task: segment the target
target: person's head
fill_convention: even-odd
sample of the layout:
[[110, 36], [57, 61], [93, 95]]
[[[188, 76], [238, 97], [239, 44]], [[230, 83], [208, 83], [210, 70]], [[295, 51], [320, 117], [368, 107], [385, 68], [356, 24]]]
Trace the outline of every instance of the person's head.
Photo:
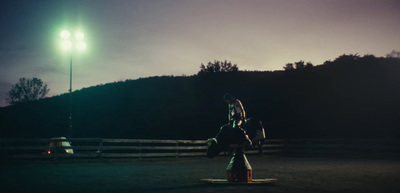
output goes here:
[[231, 94], [227, 93], [223, 96], [223, 101], [226, 103], [231, 103], [235, 101], [235, 99]]

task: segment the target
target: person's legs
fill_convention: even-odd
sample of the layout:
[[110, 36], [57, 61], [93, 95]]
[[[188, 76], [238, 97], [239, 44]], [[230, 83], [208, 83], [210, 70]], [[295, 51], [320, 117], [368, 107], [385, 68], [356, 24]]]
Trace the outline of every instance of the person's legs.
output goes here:
[[217, 155], [218, 155], [219, 151], [218, 153], [217, 140], [215, 138], [211, 138], [207, 140], [207, 157], [211, 158]]
[[208, 139], [207, 144], [207, 155], [210, 159], [211, 158], [218, 155], [221, 151], [223, 151], [228, 148], [229, 134], [231, 129], [231, 125], [227, 124], [225, 124], [225, 125], [221, 127], [215, 138], [212, 138]]
[[245, 147], [253, 145], [252, 144], [252, 143], [247, 134], [245, 130], [239, 127], [239, 128], [236, 129], [237, 135], [237, 143], [241, 146], [245, 146]]

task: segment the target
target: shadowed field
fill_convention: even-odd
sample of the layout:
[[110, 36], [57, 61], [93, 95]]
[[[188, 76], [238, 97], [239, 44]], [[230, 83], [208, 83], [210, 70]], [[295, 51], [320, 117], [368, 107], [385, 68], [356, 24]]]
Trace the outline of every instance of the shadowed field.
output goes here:
[[119, 160], [72, 160], [50, 161], [25, 161], [3, 162], [0, 167], [0, 193], [17, 192], [70, 192], [79, 193], [94, 192], [98, 193], [105, 192], [176, 192], [180, 193], [195, 192], [203, 193], [208, 192], [228, 193], [273, 192], [281, 193], [298, 192], [330, 192], [384, 192], [391, 193], [400, 192], [400, 162], [396, 160], [378, 160], [315, 158], [267, 157], [249, 156], [248, 158], [253, 168], [253, 178], [275, 178], [279, 180], [272, 186], [214, 186], [201, 183], [200, 178], [226, 178], [225, 170], [230, 157], [220, 157], [215, 159], [199, 158], [157, 159], [131, 160], [127, 159]]

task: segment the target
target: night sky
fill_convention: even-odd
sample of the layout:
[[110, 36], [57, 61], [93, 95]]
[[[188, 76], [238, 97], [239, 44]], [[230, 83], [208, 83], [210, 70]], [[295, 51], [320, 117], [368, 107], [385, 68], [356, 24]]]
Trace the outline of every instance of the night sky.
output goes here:
[[110, 82], [159, 75], [191, 75], [198, 72], [200, 64], [215, 60], [229, 60], [238, 65], [241, 70], [281, 70], [286, 63], [302, 60], [316, 64], [320, 64], [327, 60], [332, 60], [342, 54], [373, 54], [377, 56], [383, 56], [393, 50], [400, 51], [400, 0], [206, 0], [145, 0], [139, 1], [105, 0], [57, 1], [59, 0], [11, 1], [0, 0], [0, 106], [5, 106], [5, 95], [20, 77], [39, 77], [51, 88], [49, 96], [65, 93], [69, 88], [69, 53], [61, 50], [59, 33], [64, 29], [84, 31], [87, 49], [82, 52], [73, 52], [73, 85], [74, 90]]

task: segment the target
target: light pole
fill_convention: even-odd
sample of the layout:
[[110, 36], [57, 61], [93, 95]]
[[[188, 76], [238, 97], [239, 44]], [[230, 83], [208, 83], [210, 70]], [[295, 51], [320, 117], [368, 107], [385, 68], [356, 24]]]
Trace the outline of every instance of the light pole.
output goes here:
[[65, 50], [71, 51], [70, 52], [70, 79], [69, 100], [69, 122], [68, 137], [72, 137], [72, 59], [73, 51], [75, 50], [80, 51], [85, 49], [86, 45], [84, 41], [84, 34], [81, 32], [75, 32], [73, 39], [70, 32], [66, 30], [63, 30], [60, 34], [62, 40], [61, 45], [61, 47]]

